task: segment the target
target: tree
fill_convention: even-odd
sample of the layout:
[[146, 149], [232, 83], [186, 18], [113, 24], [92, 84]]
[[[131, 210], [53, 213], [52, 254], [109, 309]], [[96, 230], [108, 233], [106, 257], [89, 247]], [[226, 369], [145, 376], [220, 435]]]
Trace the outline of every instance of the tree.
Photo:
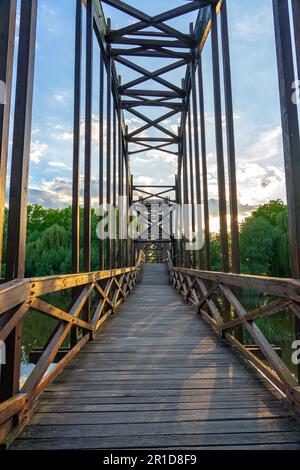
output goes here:
[[246, 220], [242, 225], [240, 241], [242, 266], [242, 271], [245, 273], [260, 275], [267, 275], [270, 273], [272, 265], [272, 261], [274, 254], [274, 242], [280, 235], [280, 230], [270, 224], [267, 220], [262, 217], [254, 217]]
[[273, 200], [257, 208], [241, 225], [240, 232], [241, 258], [242, 272], [253, 274], [264, 274], [272, 276], [289, 277], [290, 273], [289, 243], [288, 238], [288, 221], [287, 206], [280, 200]]

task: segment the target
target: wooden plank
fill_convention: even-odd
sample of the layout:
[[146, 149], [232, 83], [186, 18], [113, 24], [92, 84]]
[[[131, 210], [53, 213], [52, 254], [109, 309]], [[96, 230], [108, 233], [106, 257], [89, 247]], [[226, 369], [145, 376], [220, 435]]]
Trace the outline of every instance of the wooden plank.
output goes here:
[[42, 426], [37, 425], [33, 426], [28, 426], [24, 434], [24, 438], [37, 439], [48, 439], [55, 438], [58, 440], [62, 438], [75, 437], [95, 437], [132, 436], [151, 435], [155, 434], [160, 437], [162, 434], [173, 435], [196, 434], [219, 434], [242, 433], [246, 432], [251, 433], [257, 433], [259, 425], [259, 433], [272, 432], [284, 432], [291, 431], [298, 432], [298, 428], [295, 422], [290, 417], [286, 418], [267, 418], [263, 420], [229, 420], [194, 422], [184, 423], [185, 422], [169, 423], [156, 422], [154, 428], [153, 423], [118, 424], [118, 427], [114, 424], [100, 425], [102, 424], [94, 424], [75, 426], [62, 425]]
[[274, 419], [291, 416], [282, 406], [274, 409], [261, 409], [257, 408], [241, 409], [212, 409], [207, 408], [203, 410], [177, 410], [174, 414], [174, 410], [168, 411], [130, 411], [130, 414], [126, 411], [112, 412], [69, 412], [65, 413], [59, 412], [42, 413], [36, 412], [31, 421], [31, 426], [37, 425], [41, 426], [62, 425], [78, 426], [100, 424], [98, 425], [113, 424], [121, 424], [126, 422], [127, 425], [141, 423], [145, 424], [150, 423], [168, 423], [195, 422], [199, 423], [220, 420], [240, 421], [244, 419], [253, 419], [261, 422], [265, 419], [270, 418]]
[[289, 431], [284, 433], [276, 432], [268, 432], [263, 434], [251, 433], [206, 434], [208, 435], [187, 434], [177, 436], [175, 435], [161, 435], [158, 443], [156, 435], [142, 436], [85, 437], [65, 438], [58, 443], [55, 438], [43, 439], [34, 439], [29, 441], [23, 440], [18, 441], [15, 448], [20, 450], [25, 449], [36, 450], [43, 449], [47, 450], [66, 449], [105, 449], [109, 448], [128, 449], [135, 449], [139, 448], [150, 449], [171, 449], [183, 450], [185, 446], [187, 449], [206, 448], [206, 450], [213, 450], [221, 446], [226, 449], [229, 447], [237, 450], [241, 450], [245, 448], [256, 449], [264, 448], [269, 450], [277, 448], [279, 450], [299, 450], [299, 437], [297, 432]]

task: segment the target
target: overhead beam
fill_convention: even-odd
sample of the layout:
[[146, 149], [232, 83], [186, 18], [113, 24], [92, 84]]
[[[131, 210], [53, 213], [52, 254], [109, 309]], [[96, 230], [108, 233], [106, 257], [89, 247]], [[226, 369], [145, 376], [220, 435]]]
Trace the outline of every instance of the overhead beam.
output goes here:
[[110, 41], [114, 41], [114, 38], [123, 36], [130, 33], [139, 31], [150, 26], [154, 26], [165, 33], [166, 33], [187, 43], [189, 47], [193, 47], [193, 39], [188, 35], [182, 33], [174, 28], [165, 24], [164, 22], [186, 14], [211, 4], [211, 1], [192, 1], [189, 3], [170, 10], [152, 17], [132, 7], [121, 1], [113, 0], [102, 0], [106, 3], [140, 20], [140, 21], [129, 26], [118, 30], [111, 33]]
[[141, 77], [121, 86], [120, 91], [139, 85], [149, 80], [152, 80], [161, 84], [178, 92], [181, 89], [168, 81], [162, 78], [161, 75], [168, 73], [181, 67], [186, 65], [186, 60], [181, 60], [152, 72], [126, 59], [119, 57], [116, 60], [116, 61], [129, 68], [141, 74]]
[[172, 137], [174, 138], [178, 137], [175, 134], [170, 131], [159, 125], [159, 123], [164, 121], [177, 114], [179, 112], [176, 110], [174, 110], [160, 117], [155, 120], [152, 120], [144, 115], [138, 112], [133, 109], [132, 108], [129, 112], [139, 118], [143, 120], [148, 124], [132, 132], [128, 137], [131, 138], [146, 130], [147, 130], [152, 127], [154, 127]]
[[170, 58], [184, 59], [188, 61], [190, 57], [190, 53], [177, 52], [163, 48], [159, 48], [154, 46], [150, 49], [157, 49], [155, 50], [150, 50], [142, 46], [143, 47], [128, 49], [112, 48], [110, 54], [113, 57], [123, 56], [144, 57]]
[[110, 42], [117, 45], [132, 45], [139, 46], [156, 47], [179, 48], [186, 49], [190, 47], [185, 43], [185, 42], [177, 40], [155, 40], [151, 39], [133, 38], [129, 38], [121, 37], [123, 38], [118, 38], [112, 41], [109, 41], [109, 37], [107, 42]]
[[121, 104], [123, 109], [129, 109], [135, 107], [145, 106], [156, 107], [162, 107], [180, 110], [182, 109], [182, 103], [170, 102], [161, 102], [157, 100], [145, 100], [141, 102], [142, 101], [126, 100], [122, 100]]

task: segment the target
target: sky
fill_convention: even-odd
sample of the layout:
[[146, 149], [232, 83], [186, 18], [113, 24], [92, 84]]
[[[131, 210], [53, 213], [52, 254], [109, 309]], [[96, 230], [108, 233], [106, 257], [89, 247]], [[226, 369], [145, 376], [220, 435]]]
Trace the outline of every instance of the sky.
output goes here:
[[[238, 194], [241, 221], [256, 205], [278, 198], [286, 200], [283, 154], [272, 6], [272, 0], [227, 0], [230, 38], [234, 108]], [[29, 198], [31, 203], [38, 203], [48, 207], [65, 207], [71, 203], [72, 150], [74, 57], [75, 2], [68, 0], [39, 0], [32, 131]], [[207, 139], [209, 193], [212, 229], [218, 230], [218, 201], [212, 84], [211, 44], [209, 37], [203, 52], [203, 62], [205, 97], [205, 116]], [[173, 184], [177, 166], [176, 157], [158, 152], [151, 152], [132, 156], [131, 167], [135, 183], [145, 184]], [[92, 188], [93, 204], [97, 204], [98, 173], [99, 71], [99, 47], [94, 39], [94, 58]], [[183, 3], [175, 0], [152, 1], [146, 0], [127, 0], [130, 4], [153, 14], [172, 8]], [[122, 13], [103, 5], [106, 16], [112, 19], [112, 28], [116, 29], [136, 21]], [[188, 33], [189, 22], [196, 20], [196, 14], [192, 13], [169, 23]], [[122, 76], [123, 83], [134, 79], [139, 75], [119, 66], [118, 71]], [[185, 73], [183, 68], [164, 77], [179, 84]], [[142, 59], [139, 63], [152, 70], [163, 65], [158, 60]], [[141, 122], [129, 114], [125, 115], [130, 129], [141, 127]], [[165, 124], [175, 131], [179, 121], [174, 117]], [[82, 106], [82, 135], [84, 130], [84, 83], [83, 79]], [[226, 154], [225, 116], [224, 119], [224, 150]], [[83, 162], [84, 148], [82, 141], [81, 152], [81, 162]], [[81, 170], [83, 187], [83, 164]], [[224, 96], [222, 96], [223, 108], [224, 115]]]

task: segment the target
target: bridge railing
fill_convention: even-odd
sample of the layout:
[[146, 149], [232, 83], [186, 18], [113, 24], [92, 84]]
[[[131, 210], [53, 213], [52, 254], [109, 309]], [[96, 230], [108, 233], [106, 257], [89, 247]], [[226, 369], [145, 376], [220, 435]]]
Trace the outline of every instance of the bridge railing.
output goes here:
[[[107, 319], [127, 297], [136, 285], [145, 258], [143, 252], [140, 252], [137, 264], [133, 267], [97, 272], [19, 280], [6, 283], [0, 289], [0, 341], [4, 342], [9, 335], [20, 323], [31, 309], [58, 321], [58, 325], [54, 330], [33, 369], [18, 392], [0, 404], [0, 443], [6, 440], [8, 435], [10, 440], [14, 439], [27, 423], [36, 399], [43, 391], [74, 357], [89, 340], [93, 339], [97, 331]], [[69, 308], [63, 310], [40, 298], [45, 295], [67, 290], [72, 289], [73, 299]], [[71, 344], [64, 356], [57, 361], [57, 356], [66, 340]], [[1, 373], [10, 374], [11, 364], [2, 364]], [[13, 379], [20, 384], [20, 373]]]
[[[190, 302], [205, 319], [219, 336], [225, 338], [243, 354], [251, 364], [265, 376], [271, 384], [281, 391], [287, 402], [298, 415], [300, 411], [300, 389], [298, 380], [291, 370], [281, 358], [256, 323], [260, 319], [269, 317], [280, 312], [300, 318], [300, 281], [294, 279], [262, 277], [258, 276], [231, 274], [219, 272], [200, 271], [178, 267], [174, 267], [169, 254], [168, 263], [172, 285], [182, 294], [186, 301]], [[261, 294], [267, 294], [269, 302], [255, 309], [248, 311], [241, 302], [239, 293], [243, 289], [254, 291]], [[246, 329], [260, 354], [254, 354], [253, 349], [243, 343], [243, 339], [235, 333], [242, 327]]]

